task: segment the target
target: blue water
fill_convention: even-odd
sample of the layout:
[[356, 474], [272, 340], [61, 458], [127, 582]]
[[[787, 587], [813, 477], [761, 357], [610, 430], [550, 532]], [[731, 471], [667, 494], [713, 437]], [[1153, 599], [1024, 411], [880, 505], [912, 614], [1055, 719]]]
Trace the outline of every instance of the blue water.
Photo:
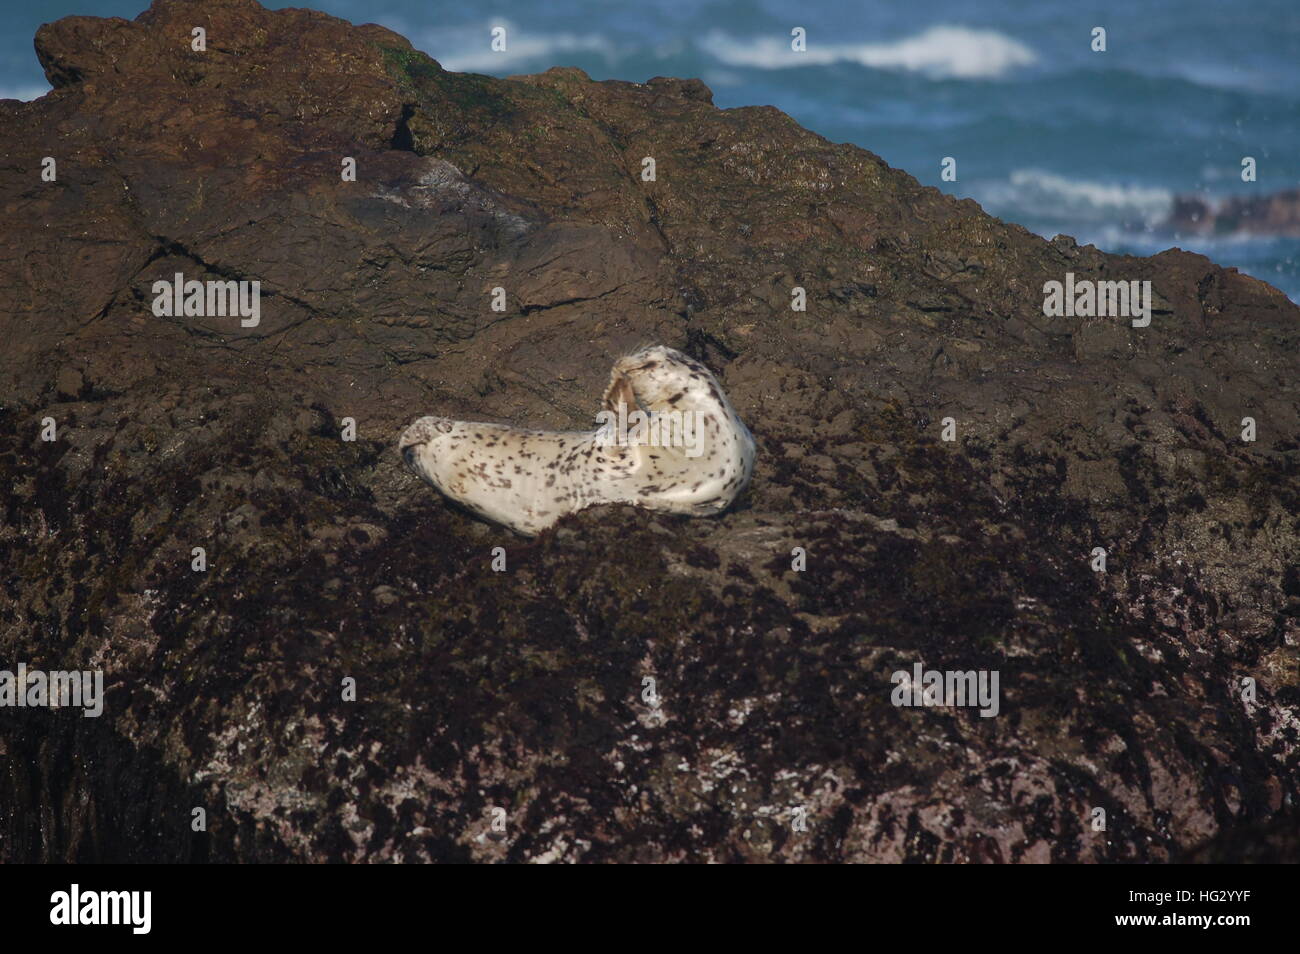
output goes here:
[[[698, 76], [711, 86], [719, 106], [772, 104], [831, 140], [860, 144], [930, 185], [979, 201], [989, 212], [1049, 236], [1063, 232], [1107, 250], [1150, 254], [1175, 244], [1269, 281], [1300, 302], [1300, 238], [1180, 236], [1157, 228], [1175, 195], [1196, 193], [1215, 198], [1247, 193], [1263, 195], [1300, 186], [1300, 0], [1131, 0], [1106, 3], [1053, 0], [963, 0], [846, 4], [839, 0], [532, 0], [463, 4], [407, 0], [319, 0], [311, 6], [357, 22], [379, 22], [401, 33], [448, 68], [503, 76], [561, 65], [578, 65], [594, 77], [643, 81], [655, 75]], [[47, 89], [29, 40], [40, 22], [73, 13], [134, 17], [147, 5], [141, 0], [54, 0], [41, 7], [0, 0], [6, 30], [0, 40], [0, 94], [30, 99]], [[507, 27], [507, 52], [490, 51], [491, 26]], [[790, 29], [806, 28], [808, 52], [790, 52]], [[957, 182], [939, 179], [943, 157], [957, 159]], [[1089, 49], [1094, 26], [1107, 29], [1107, 52]], [[1241, 181], [1241, 159], [1256, 158], [1258, 181]]]

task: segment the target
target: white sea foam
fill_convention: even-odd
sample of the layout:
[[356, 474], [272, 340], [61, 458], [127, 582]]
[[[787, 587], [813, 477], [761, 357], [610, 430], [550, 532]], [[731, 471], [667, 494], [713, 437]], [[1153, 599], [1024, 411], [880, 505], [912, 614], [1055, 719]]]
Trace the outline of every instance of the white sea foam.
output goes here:
[[[618, 52], [610, 40], [599, 33], [537, 32], [500, 18], [495, 18], [481, 25], [429, 30], [412, 37], [415, 47], [426, 51], [445, 69], [458, 72], [488, 72], [497, 74], [511, 70], [523, 64], [536, 64], [543, 68], [565, 64], [559, 61], [564, 55], [578, 52], [602, 54], [607, 61], [614, 61]], [[498, 52], [492, 49], [492, 30], [497, 27], [505, 28], [506, 49]]]
[[1174, 197], [1171, 191], [1163, 188], [1072, 179], [1039, 169], [1020, 169], [1012, 172], [1008, 181], [987, 186], [979, 191], [978, 200], [996, 214], [1012, 217], [1035, 217], [1062, 218], [1077, 222], [1106, 222], [1120, 220], [1151, 225], [1164, 220], [1171, 211]]
[[792, 52], [789, 38], [768, 37], [740, 39], [721, 31], [712, 31], [701, 40], [700, 47], [727, 65], [771, 69], [853, 62], [872, 68], [917, 72], [940, 78], [977, 79], [997, 78], [1017, 68], [1037, 63], [1037, 55], [1019, 41], [995, 31], [943, 25], [932, 27], [915, 36], [882, 43], [843, 43], [827, 42], [815, 35], [809, 35], [806, 52]]

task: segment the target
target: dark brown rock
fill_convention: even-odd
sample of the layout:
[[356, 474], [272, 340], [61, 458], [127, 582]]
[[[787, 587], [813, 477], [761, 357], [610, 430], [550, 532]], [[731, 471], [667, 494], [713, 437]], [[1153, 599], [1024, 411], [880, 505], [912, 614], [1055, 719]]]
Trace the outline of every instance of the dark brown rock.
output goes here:
[[1262, 196], [1237, 196], [1213, 202], [1197, 196], [1181, 196], [1176, 198], [1168, 219], [1160, 227], [1188, 235], [1221, 235], [1244, 234], [1300, 237], [1300, 188]]
[[[718, 110], [698, 80], [594, 83], [574, 68], [506, 80], [448, 72], [388, 31], [240, 0], [160, 1], [134, 22], [76, 17], [41, 28], [36, 49], [56, 90], [32, 103], [0, 102], [0, 482], [0, 658], [47, 668], [104, 668], [105, 714], [0, 709], [0, 859], [1159, 861], [1265, 837], [1259, 856], [1295, 855], [1274, 828], [1296, 802], [1300, 639], [1299, 309], [1268, 285], [1175, 249], [1145, 260], [1042, 239], [926, 187], [862, 149], [828, 143], [770, 107]], [[556, 427], [588, 427], [612, 359], [647, 341], [683, 348], [712, 365], [761, 444], [756, 480], [733, 513], [694, 522], [617, 507], [587, 511], [526, 543], [455, 512], [404, 471], [393, 447], [400, 428], [425, 411]], [[1043, 317], [1042, 284], [1072, 270], [1078, 278], [1151, 280], [1157, 300], [1152, 324]], [[1000, 671], [1001, 713], [893, 707], [890, 674], [920, 660], [927, 668]], [[154, 317], [152, 282], [184, 277], [261, 281], [262, 321]], [[655, 678], [660, 712], [642, 702], [643, 678]], [[1106, 575], [1088, 567], [1094, 546], [1110, 552]], [[208, 53], [190, 51], [191, 27], [207, 29]], [[193, 806], [207, 809], [208, 833], [190, 831]], [[40, 180], [41, 157], [57, 158], [57, 182]], [[58, 421], [58, 441], [38, 440], [43, 417]], [[493, 807], [507, 809], [505, 836], [490, 831]], [[790, 311], [793, 286], [807, 289], [808, 311]], [[339, 440], [342, 418], [357, 420], [358, 441]], [[1257, 420], [1258, 441], [1239, 439], [1244, 416]], [[939, 440], [943, 418], [957, 421], [957, 442]], [[346, 156], [357, 159], [357, 182], [339, 179]]]

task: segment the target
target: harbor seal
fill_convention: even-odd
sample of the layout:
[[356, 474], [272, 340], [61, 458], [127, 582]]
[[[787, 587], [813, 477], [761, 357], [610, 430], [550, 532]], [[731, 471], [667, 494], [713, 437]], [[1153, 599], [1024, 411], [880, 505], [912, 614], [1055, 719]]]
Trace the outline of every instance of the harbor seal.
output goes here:
[[400, 436], [399, 449], [409, 469], [443, 494], [478, 515], [526, 536], [534, 536], [567, 514], [598, 504], [624, 503], [677, 514], [710, 515], [724, 511], [746, 487], [751, 477], [756, 453], [754, 440], [708, 367], [686, 355], [661, 345], [636, 351], [614, 363], [598, 419], [603, 425], [592, 431], [552, 432], [426, 416], [415, 421]]

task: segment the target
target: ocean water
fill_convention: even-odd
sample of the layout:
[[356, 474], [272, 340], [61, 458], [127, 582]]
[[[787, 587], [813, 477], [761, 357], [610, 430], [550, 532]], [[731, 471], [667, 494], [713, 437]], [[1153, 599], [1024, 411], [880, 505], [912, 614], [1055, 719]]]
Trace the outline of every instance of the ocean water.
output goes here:
[[[1300, 0], [1116, 0], [936, 0], [847, 4], [839, 0], [644, 0], [515, 0], [461, 4], [412, 0], [318, 0], [308, 5], [357, 22], [378, 22], [401, 33], [448, 68], [503, 76], [561, 65], [581, 67], [594, 77], [643, 81], [658, 74], [702, 78], [720, 107], [772, 104], [823, 136], [864, 146], [928, 184], [979, 202], [987, 211], [1049, 237], [1062, 232], [1110, 251], [1148, 255], [1172, 246], [1193, 250], [1272, 283], [1300, 302], [1300, 237], [1179, 235], [1160, 227], [1176, 195], [1265, 195], [1300, 186]], [[30, 41], [40, 22], [75, 13], [133, 17], [146, 7], [144, 0], [55, 0], [39, 5], [0, 0], [0, 95], [31, 99], [47, 90]], [[806, 30], [807, 52], [792, 53], [789, 34], [797, 26]], [[507, 51], [490, 49], [493, 26], [506, 27]], [[1107, 52], [1091, 50], [1093, 27], [1106, 28]], [[1257, 182], [1242, 182], [1241, 161], [1256, 159]], [[943, 158], [956, 159], [957, 181], [941, 180]]]

